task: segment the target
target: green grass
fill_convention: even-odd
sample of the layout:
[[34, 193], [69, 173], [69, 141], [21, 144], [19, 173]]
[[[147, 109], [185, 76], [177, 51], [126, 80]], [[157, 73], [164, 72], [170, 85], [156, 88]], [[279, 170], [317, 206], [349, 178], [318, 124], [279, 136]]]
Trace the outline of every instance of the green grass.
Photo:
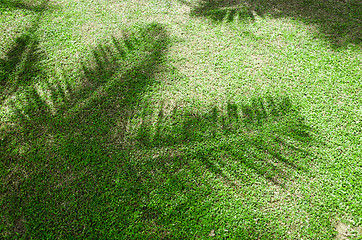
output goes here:
[[0, 238], [12, 239], [226, 239], [346, 239], [345, 231], [350, 239], [360, 239], [362, 235], [362, 154], [361, 89], [362, 69], [361, 32], [361, 4], [357, 1], [230, 1], [142, 0], [52, 1], [0, 0], [0, 32], [4, 33], [0, 39], [0, 183]]

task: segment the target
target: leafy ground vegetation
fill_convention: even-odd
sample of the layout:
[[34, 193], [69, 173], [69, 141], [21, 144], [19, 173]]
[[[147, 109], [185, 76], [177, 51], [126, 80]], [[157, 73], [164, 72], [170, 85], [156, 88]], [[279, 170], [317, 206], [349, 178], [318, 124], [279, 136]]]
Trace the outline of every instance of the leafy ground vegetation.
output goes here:
[[357, 0], [244, 0], [92, 0], [0, 0], [0, 217], [1, 239], [312, 239], [361, 239], [362, 233], [362, 81], [362, 3]]

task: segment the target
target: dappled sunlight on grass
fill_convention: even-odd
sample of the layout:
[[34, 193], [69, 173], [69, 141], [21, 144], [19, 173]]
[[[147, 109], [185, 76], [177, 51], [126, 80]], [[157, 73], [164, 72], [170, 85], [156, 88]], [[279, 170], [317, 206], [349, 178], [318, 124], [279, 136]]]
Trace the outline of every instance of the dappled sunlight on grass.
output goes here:
[[360, 186], [361, 128], [360, 119], [361, 52], [359, 47], [358, 4], [354, 1], [213, 1], [206, 0], [56, 1], [43, 1], [49, 4], [39, 8], [41, 1], [0, 1], [3, 28], [9, 28], [9, 35], [0, 40], [0, 177], [0, 205], [5, 207], [0, 216], [1, 237], [14, 238], [180, 239], [191, 238], [290, 239], [331, 239], [340, 227], [348, 228], [351, 237], [361, 224], [359, 204], [362, 196]]

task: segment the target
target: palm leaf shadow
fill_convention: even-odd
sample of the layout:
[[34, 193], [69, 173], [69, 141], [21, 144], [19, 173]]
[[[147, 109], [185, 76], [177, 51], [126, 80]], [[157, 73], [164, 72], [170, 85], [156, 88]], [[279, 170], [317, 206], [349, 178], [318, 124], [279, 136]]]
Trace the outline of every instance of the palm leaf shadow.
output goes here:
[[36, 0], [25, 1], [21, 0], [0, 0], [0, 6], [5, 8], [12, 9], [17, 9], [26, 10], [38, 13], [41, 13], [49, 9], [49, 8], [48, 4], [49, 0], [36, 1]]
[[200, 0], [195, 4], [191, 4], [185, 1], [178, 0], [183, 4], [191, 6], [190, 16], [205, 17], [217, 22], [227, 21], [228, 22], [238, 18], [244, 23], [253, 21], [256, 15], [262, 17], [269, 16], [275, 18], [287, 18], [296, 19], [308, 24], [314, 25], [319, 28], [319, 34], [315, 34], [315, 37], [327, 39], [333, 47], [337, 48], [346, 46], [352, 44], [360, 46], [362, 42], [362, 2], [358, 0], [345, 1], [335, 0], [326, 1], [322, 0], [313, 1], [309, 0], [299, 1], [301, 0], [280, 0], [276, 1], [262, 0], [249, 0], [245, 1], [237, 0], [226, 1], [222, 0]]
[[239, 1], [226, 1], [206, 0], [202, 0], [192, 8], [190, 14], [191, 16], [208, 18], [215, 22], [221, 22], [225, 20], [227, 22], [232, 22], [235, 20], [239, 20], [240, 22], [253, 21], [254, 17], [253, 13], [247, 8], [241, 5]]
[[251, 99], [249, 104], [242, 104], [228, 103], [223, 111], [214, 106], [209, 112], [201, 113], [187, 111], [185, 112], [175, 111], [170, 117], [160, 112], [154, 128], [150, 127], [145, 118], [137, 133], [138, 144], [147, 148], [159, 148], [183, 145], [188, 146], [190, 152], [185, 154], [184, 158], [194, 158], [198, 159], [211, 169], [210, 171], [225, 178], [228, 182], [232, 182], [217, 166], [221, 166], [222, 158], [234, 159], [239, 161], [243, 165], [255, 170], [260, 176], [265, 177], [277, 184], [281, 184], [288, 179], [288, 171], [307, 171], [309, 156], [314, 155], [307, 150], [312, 143], [317, 144], [317, 140], [313, 137], [315, 130], [305, 124], [288, 97], [275, 98], [271, 97], [257, 98]]
[[[43, 76], [46, 74], [42, 68], [41, 61], [48, 59], [45, 51], [40, 48], [37, 34], [36, 32], [39, 27], [43, 13], [48, 10], [48, 1], [43, 1], [36, 6], [37, 10], [39, 7], [39, 12], [29, 29], [24, 33], [15, 39], [14, 43], [6, 53], [4, 58], [0, 59], [0, 91], [1, 93], [0, 102], [14, 93], [21, 87], [23, 88], [31, 85], [36, 82], [38, 82], [45, 77]], [[17, 1], [13, 2], [3, 1], [0, 4], [3, 4], [21, 8], [26, 6]]]
[[[103, 180], [104, 176], [112, 172], [116, 173], [118, 167], [124, 163], [110, 156], [115, 152], [119, 158], [124, 151], [122, 142], [116, 143], [113, 130], [118, 123], [127, 120], [134, 110], [138, 100], [149, 84], [154, 84], [154, 74], [162, 63], [167, 50], [168, 42], [168, 33], [161, 24], [151, 24], [140, 28], [129, 36], [126, 42], [135, 46], [135, 50], [131, 51], [127, 48], [125, 41], [113, 38], [111, 45], [100, 45], [93, 50], [93, 59], [89, 62], [83, 62], [84, 79], [91, 84], [79, 89], [70, 89], [69, 84], [46, 82], [47, 87], [50, 93], [50, 98], [46, 98], [35, 86], [27, 86], [23, 99], [12, 106], [14, 114], [11, 120], [16, 122], [0, 130], [1, 155], [5, 157], [2, 163], [5, 170], [15, 162], [20, 163], [27, 163], [30, 169], [24, 166], [23, 170], [30, 173], [27, 178], [19, 177], [15, 185], [11, 182], [2, 186], [7, 194], [2, 203], [8, 208], [7, 215], [10, 222], [18, 222], [19, 217], [24, 216], [28, 224], [47, 225], [59, 230], [59, 225], [67, 228], [66, 236], [76, 236], [82, 233], [83, 223], [69, 225], [68, 219], [65, 215], [69, 214], [68, 210], [62, 208], [61, 204], [71, 201], [84, 207], [80, 209], [72, 209], [75, 218], [80, 214], [99, 216], [109, 211], [108, 207], [95, 207], [90, 204], [83, 204], [87, 202], [97, 201], [95, 193], [102, 194], [101, 186], [114, 184], [112, 179]], [[46, 209], [64, 209], [57, 213], [49, 212], [41, 217], [36, 214], [39, 209], [44, 209], [44, 205], [50, 206]], [[77, 195], [77, 199], [69, 200], [61, 191], [70, 191]], [[66, 178], [72, 176], [79, 180], [62, 185]], [[22, 234], [27, 237], [35, 233], [26, 232], [18, 233], [12, 231], [11, 235]], [[123, 222], [126, 217], [119, 213], [117, 222]], [[55, 179], [51, 182], [42, 182], [43, 177]], [[123, 129], [119, 129], [118, 134], [124, 136]], [[8, 177], [8, 181], [12, 181], [13, 177]], [[23, 191], [19, 191], [18, 187], [22, 187]], [[62, 103], [56, 103], [60, 98]], [[39, 230], [38, 234], [45, 234]], [[94, 236], [101, 237], [94, 232]]]

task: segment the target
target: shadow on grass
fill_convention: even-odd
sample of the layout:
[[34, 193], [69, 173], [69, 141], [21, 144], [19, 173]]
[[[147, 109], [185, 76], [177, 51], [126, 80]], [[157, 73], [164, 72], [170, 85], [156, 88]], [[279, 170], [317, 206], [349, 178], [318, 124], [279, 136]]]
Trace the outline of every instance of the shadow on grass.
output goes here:
[[41, 50], [38, 46], [38, 41], [31, 36], [31, 34], [24, 34], [15, 39], [15, 45], [6, 53], [7, 57], [4, 59], [0, 59], [0, 90], [2, 94], [1, 101], [8, 97], [12, 93], [17, 91], [19, 87], [24, 87], [33, 84], [37, 77], [41, 76], [43, 70], [40, 68], [39, 63], [42, 60], [46, 58], [45, 52]]
[[250, 10], [246, 7], [239, 4], [238, 5], [238, 1], [223, 1], [209, 0], [205, 0], [191, 10], [191, 16], [202, 17], [206, 17], [216, 22], [226, 21], [227, 22], [231, 22], [235, 20], [244, 21], [254, 21], [254, 16]]
[[47, 10], [47, 2], [48, 4], [49, 0], [25, 0], [27, 1], [19, 0], [0, 0], [0, 7], [3, 7], [9, 9], [16, 9], [27, 10], [39, 13]]
[[[275, 185], [287, 189], [294, 184], [296, 172], [307, 177], [316, 158], [309, 148], [320, 143], [315, 138], [316, 131], [306, 125], [298, 110], [287, 96], [277, 97], [266, 96], [254, 98], [243, 104], [228, 103], [222, 107], [214, 106], [204, 113], [185, 109], [175, 106], [171, 109], [161, 103], [158, 111], [153, 113], [145, 113], [138, 124], [138, 129], [134, 132], [140, 152], [138, 157], [143, 158], [143, 162], [134, 164], [138, 178], [136, 188], [150, 196], [145, 199], [143, 195], [137, 197], [138, 190], [131, 190], [140, 205], [141, 213], [152, 212], [160, 225], [164, 227], [168, 238], [177, 238], [187, 236], [189, 232], [198, 232], [191, 237], [206, 237], [212, 229], [217, 229], [217, 235], [222, 238], [259, 239], [283, 239], [285, 233], [273, 227], [274, 223], [260, 211], [252, 210], [262, 208], [261, 203], [252, 201], [250, 196], [243, 200], [244, 204], [234, 200], [233, 196], [248, 189], [247, 186], [264, 179]], [[233, 190], [224, 194], [219, 192], [225, 187]], [[234, 229], [230, 233], [222, 229]], [[237, 223], [231, 219], [234, 217], [238, 219]], [[229, 204], [241, 209], [233, 209]]]
[[151, 148], [159, 148], [177, 146], [187, 149], [185, 157], [190, 158], [195, 158], [204, 163], [211, 171], [232, 183], [226, 176], [222, 167], [231, 164], [223, 161], [236, 161], [245, 167], [253, 169], [260, 175], [270, 180], [275, 184], [282, 185], [292, 171], [307, 171], [309, 162], [305, 162], [311, 154], [306, 150], [312, 143], [317, 144], [313, 136], [314, 130], [303, 123], [303, 119], [298, 113], [288, 97], [280, 97], [276, 98], [270, 97], [250, 99], [250, 103], [240, 105], [229, 103], [222, 110], [214, 106], [209, 112], [201, 113], [187, 111], [183, 112], [174, 107], [170, 116], [164, 114], [162, 108], [158, 113], [156, 126], [152, 128], [145, 118], [140, 125], [137, 136], [140, 146]]
[[9, 237], [19, 234], [27, 239], [36, 236], [48, 237], [91, 236], [96, 238], [113, 237], [122, 231], [123, 218], [128, 218], [112, 203], [119, 197], [114, 189], [114, 178], [118, 170], [127, 160], [123, 144], [122, 140], [123, 128], [118, 135], [112, 129], [126, 121], [129, 114], [136, 110], [137, 102], [147, 86], [154, 83], [154, 73], [159, 70], [167, 50], [168, 36], [162, 25], [152, 24], [130, 33], [124, 40], [113, 39], [113, 44], [100, 46], [93, 51], [93, 61], [83, 63], [85, 85], [79, 90], [75, 90], [63, 83], [49, 83], [37, 87], [29, 86], [12, 106], [13, 116], [1, 130], [1, 170], [5, 180], [1, 187], [1, 204], [5, 210], [1, 217], [2, 235]]
[[[327, 0], [329, 1], [319, 0], [315, 1], [309, 0], [249, 0], [245, 1], [237, 0], [226, 1], [222, 0], [201, 0], [196, 4], [192, 6], [191, 15], [195, 16], [206, 17], [218, 22], [223, 21], [232, 21], [238, 18], [246, 20], [253, 20], [255, 14], [262, 17], [267, 15], [276, 18], [283, 18], [287, 17], [299, 20], [309, 24], [314, 24], [318, 26], [323, 37], [327, 39], [336, 47], [343, 47], [350, 43], [360, 45], [362, 42], [362, 2], [358, 0], [343, 1], [337, 0]], [[179, 2], [189, 4], [184, 0]]]
[[[259, 211], [260, 203], [245, 198], [233, 203], [233, 192], [225, 192], [224, 185], [236, 192], [245, 184], [251, 184], [256, 178], [261, 177], [281, 186], [288, 181], [288, 174], [297, 171], [308, 171], [308, 146], [313, 143], [312, 130], [306, 126], [289, 98], [276, 98], [268, 97], [252, 99], [250, 103], [240, 104], [228, 103], [224, 108], [212, 107], [208, 113], [174, 107], [170, 115], [161, 103], [156, 119], [152, 119], [152, 115], [144, 114], [139, 125], [136, 121], [141, 112], [147, 112], [147, 107], [141, 103], [142, 96], [150, 85], [157, 83], [155, 75], [164, 69], [169, 40], [168, 34], [162, 25], [151, 24], [129, 33], [121, 40], [112, 37], [109, 44], [103, 44], [94, 49], [92, 60], [82, 64], [84, 82], [80, 89], [73, 89], [67, 82], [49, 83], [36, 87], [29, 86], [22, 96], [12, 106], [15, 115], [0, 132], [1, 175], [3, 179], [1, 187], [1, 204], [5, 210], [1, 219], [2, 237], [42, 238], [144, 239], [149, 238], [179, 239], [205, 237], [214, 229], [218, 236], [246, 239], [269, 238], [282, 239], [284, 233], [274, 228], [272, 220]], [[138, 129], [133, 137], [132, 127]], [[219, 178], [223, 185], [215, 184]], [[223, 229], [230, 229], [229, 233]]]
[[[18, 90], [19, 88], [29, 86], [43, 78], [45, 73], [41, 66], [40, 62], [47, 58], [46, 54], [39, 46], [38, 38], [36, 32], [39, 26], [43, 14], [47, 9], [48, 1], [39, 1], [34, 7], [38, 13], [31, 26], [27, 31], [16, 38], [13, 45], [5, 54], [6, 56], [2, 59], [0, 59], [0, 94], [1, 92], [0, 103]], [[17, 1], [13, 2], [2, 1], [0, 4], [2, 4], [19, 8], [23, 8], [32, 6], [24, 5]]]

